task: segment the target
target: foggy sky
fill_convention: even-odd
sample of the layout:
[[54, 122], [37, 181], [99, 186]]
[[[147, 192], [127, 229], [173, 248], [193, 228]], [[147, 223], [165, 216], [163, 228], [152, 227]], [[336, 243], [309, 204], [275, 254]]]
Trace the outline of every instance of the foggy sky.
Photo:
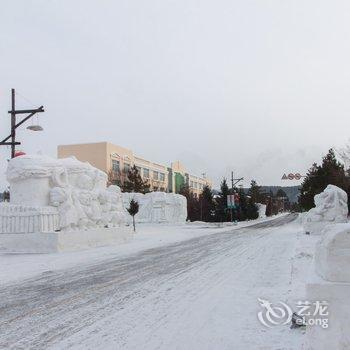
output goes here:
[[[55, 156], [57, 144], [107, 141], [133, 149], [137, 155], [166, 164], [178, 159], [183, 162], [189, 171], [199, 175], [204, 171], [216, 184], [233, 170], [237, 176], [244, 176], [247, 184], [253, 178], [263, 185], [279, 184], [290, 185], [295, 183], [280, 181], [282, 174], [291, 171], [303, 173], [331, 147], [343, 145], [349, 137], [350, 97], [350, 2], [346, 1], [183, 0], [131, 0], [97, 1], [59, 0], [55, 1], [3, 0], [0, 5], [0, 138], [9, 134], [10, 88], [18, 90], [18, 107], [34, 107], [44, 105], [46, 112], [40, 115], [40, 124], [46, 129], [41, 133], [32, 133], [23, 126], [17, 135], [27, 153], [40, 151]], [[4, 172], [10, 151], [2, 146], [0, 172]]]

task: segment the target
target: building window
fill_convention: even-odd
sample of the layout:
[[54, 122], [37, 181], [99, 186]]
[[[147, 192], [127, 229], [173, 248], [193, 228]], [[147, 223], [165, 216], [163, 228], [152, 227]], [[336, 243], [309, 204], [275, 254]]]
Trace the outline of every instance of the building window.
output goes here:
[[141, 167], [137, 166], [136, 167], [136, 168], [138, 172], [139, 175], [141, 175]]
[[163, 173], [159, 173], [159, 180], [162, 182], [166, 181], [165, 180], [165, 174]]
[[130, 168], [130, 164], [126, 163], [124, 163], [124, 172], [127, 173], [129, 172]]
[[196, 182], [194, 182], [194, 188], [197, 189], [198, 187], [198, 183]]
[[193, 188], [194, 186], [194, 185], [193, 181], [190, 181], [190, 187]]
[[144, 168], [143, 171], [143, 177], [145, 178], [149, 178], [149, 169]]
[[117, 160], [112, 159], [112, 168], [113, 172], [118, 173], [119, 173], [120, 169], [120, 162]]
[[160, 174], [156, 171], [153, 171], [153, 178], [154, 180], [158, 180], [158, 174]]

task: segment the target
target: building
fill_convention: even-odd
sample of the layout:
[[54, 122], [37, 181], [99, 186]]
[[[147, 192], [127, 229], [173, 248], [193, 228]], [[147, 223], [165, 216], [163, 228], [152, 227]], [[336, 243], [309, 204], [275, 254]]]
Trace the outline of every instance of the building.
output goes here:
[[149, 182], [151, 191], [161, 191], [178, 193], [182, 186], [187, 184], [195, 195], [198, 196], [206, 184], [211, 186], [211, 181], [205, 177], [201, 177], [189, 174], [181, 163], [177, 161], [168, 166], [146, 160], [135, 155], [132, 150], [106, 142], [92, 143], [68, 145], [62, 145], [58, 146], [58, 158], [74, 156], [81, 161], [87, 161], [92, 165], [107, 173], [109, 177], [118, 180], [122, 184], [125, 180], [129, 169], [135, 165], [139, 171], [142, 179]]

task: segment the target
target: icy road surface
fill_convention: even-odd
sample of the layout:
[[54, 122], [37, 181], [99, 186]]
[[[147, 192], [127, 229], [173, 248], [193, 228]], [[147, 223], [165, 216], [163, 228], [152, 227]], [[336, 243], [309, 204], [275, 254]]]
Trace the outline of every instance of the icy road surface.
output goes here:
[[287, 326], [267, 328], [259, 324], [256, 316], [259, 309], [257, 298], [262, 297], [274, 302], [288, 299], [291, 291], [292, 267], [291, 261], [294, 251], [298, 226], [294, 221], [296, 216], [292, 214], [269, 221], [239, 229], [195, 238], [166, 246], [150, 249], [128, 257], [109, 259], [86, 266], [72, 268], [45, 274], [1, 287], [0, 292], [0, 349], [170, 349], [301, 349], [301, 336]]

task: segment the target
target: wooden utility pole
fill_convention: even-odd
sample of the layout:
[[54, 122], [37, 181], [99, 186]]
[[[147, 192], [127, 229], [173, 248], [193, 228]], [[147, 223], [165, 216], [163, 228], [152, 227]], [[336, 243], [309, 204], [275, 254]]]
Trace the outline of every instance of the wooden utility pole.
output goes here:
[[[8, 136], [0, 142], [0, 146], [2, 145], [11, 146], [11, 158], [15, 158], [15, 153], [16, 145], [20, 145], [21, 143], [16, 141], [16, 129], [21, 125], [32, 117], [37, 113], [45, 112], [44, 111], [43, 106], [40, 106], [40, 107], [36, 109], [20, 110], [16, 110], [15, 103], [15, 89], [11, 89], [11, 110], [7, 112], [12, 115], [11, 116], [11, 132], [9, 136]], [[16, 123], [16, 115], [19, 114], [26, 114], [29, 113], [25, 118], [20, 121], [21, 122]], [[8, 142], [9, 139], [11, 139], [11, 142]]]

